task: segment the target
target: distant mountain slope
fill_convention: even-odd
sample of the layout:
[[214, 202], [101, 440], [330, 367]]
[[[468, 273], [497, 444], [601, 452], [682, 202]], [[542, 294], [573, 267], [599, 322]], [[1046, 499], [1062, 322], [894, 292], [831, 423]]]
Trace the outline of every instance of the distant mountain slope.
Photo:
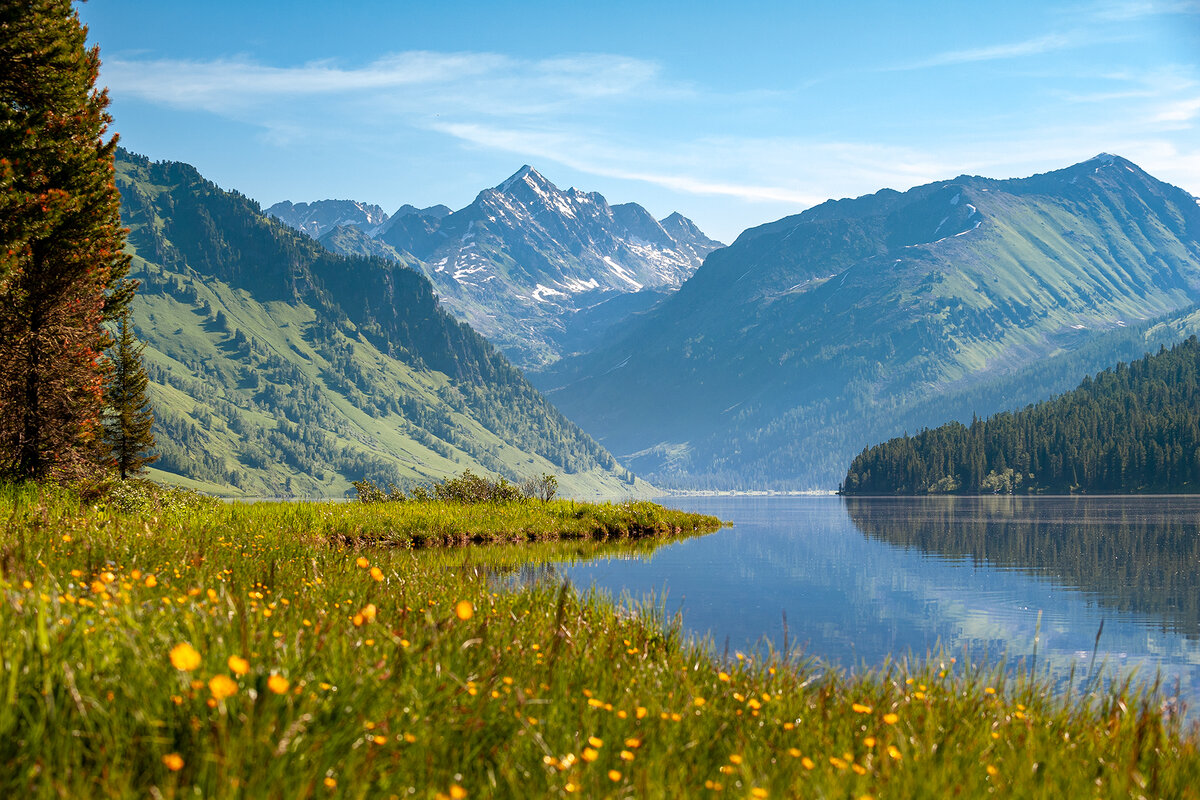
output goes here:
[[896, 494], [1020, 492], [1070, 493], [1194, 492], [1200, 485], [1200, 341], [1194, 336], [1175, 347], [1084, 379], [1076, 390], [1016, 412], [1001, 413], [967, 426], [956, 422], [890, 440], [865, 450], [852, 461], [843, 486], [847, 494]]
[[535, 380], [564, 411], [640, 472], [670, 483], [719, 487], [835, 487], [851, 457], [866, 445], [902, 432], [911, 410], [970, 389], [980, 381], [1017, 374], [1048, 357], [1072, 351], [1123, 326], [1180, 312], [1200, 299], [1200, 205], [1186, 192], [1158, 181], [1124, 159], [1104, 155], [1063, 170], [1007, 182], [966, 176], [900, 192], [889, 190], [851, 200], [832, 201], [742, 234], [732, 246], [713, 252], [680, 291], [624, 329], [624, 335], [594, 352], [556, 364]]
[[342, 257], [263, 215], [256, 204], [236, 192], [224, 192], [184, 163], [155, 163], [120, 150], [116, 163], [135, 276], [143, 282], [134, 307], [136, 329], [145, 342], [161, 456], [156, 468], [177, 480], [231, 493], [341, 495], [353, 479], [424, 480], [469, 468], [517, 478], [545, 472], [556, 472], [569, 492], [621, 494], [646, 490], [617, 465], [611, 456], [549, 405], [489, 343], [441, 310], [425, 277], [383, 259]]
[[[610, 206], [600, 194], [560, 189], [527, 165], [496, 187], [482, 191], [471, 205], [450, 214], [440, 213], [444, 207], [421, 210], [407, 207], [377, 227], [359, 225], [357, 235], [323, 233], [321, 242], [336, 252], [358, 254], [369, 252], [389, 258], [388, 251], [425, 272], [445, 306], [488, 338], [520, 366], [535, 367], [597, 343], [594, 320], [619, 308], [648, 308], [650, 303], [609, 303], [618, 296], [649, 291], [653, 300], [679, 287], [696, 270], [706, 255], [722, 245], [706, 237], [691, 221], [675, 213], [660, 222], [636, 203]], [[604, 312], [587, 313], [603, 304]], [[588, 321], [574, 319], [581, 313]]]
[[348, 200], [325, 200], [312, 203], [303, 203], [279, 202], [267, 209], [266, 213], [278, 219], [291, 227], [304, 231], [315, 239], [338, 226], [353, 226], [374, 229], [384, 224], [389, 218], [381, 207]]

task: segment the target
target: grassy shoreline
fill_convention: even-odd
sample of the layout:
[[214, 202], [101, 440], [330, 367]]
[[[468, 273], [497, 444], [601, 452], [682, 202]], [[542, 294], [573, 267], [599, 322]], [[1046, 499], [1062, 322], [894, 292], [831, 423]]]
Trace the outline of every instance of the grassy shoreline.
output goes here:
[[[385, 504], [300, 504], [157, 506], [125, 511], [85, 503], [59, 490], [24, 487], [0, 491], [0, 693], [0, 794], [31, 797], [571, 797], [751, 796], [878, 797], [984, 796], [1195, 797], [1200, 771], [1196, 737], [1164, 710], [1162, 694], [1116, 686], [1082, 698], [1055, 696], [1044, 683], [953, 663], [895, 664], [871, 673], [850, 675], [775, 656], [721, 665], [651, 608], [631, 617], [595, 595], [543, 583], [502, 591], [492, 577], [494, 564], [520, 565], [522, 548], [412, 549], [411, 521]], [[543, 539], [530, 547], [535, 561], [620, 551], [615, 540], [545, 540], [546, 529], [530, 523], [506, 528], [504, 537]], [[458, 541], [487, 527], [473, 516], [469, 525], [447, 523], [420, 543]], [[645, 551], [685, 530], [678, 522], [633, 543]], [[578, 519], [579, 507], [566, 504], [559, 519]]]

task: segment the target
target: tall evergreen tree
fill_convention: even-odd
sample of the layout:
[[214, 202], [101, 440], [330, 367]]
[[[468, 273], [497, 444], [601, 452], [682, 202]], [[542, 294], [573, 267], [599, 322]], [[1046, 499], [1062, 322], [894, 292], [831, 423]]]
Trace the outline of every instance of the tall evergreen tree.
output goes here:
[[0, 0], [0, 291], [0, 473], [9, 477], [40, 479], [78, 475], [103, 452], [99, 434], [103, 385], [99, 355], [110, 343], [101, 322], [115, 318], [131, 298], [134, 286], [122, 280], [128, 268], [113, 168], [116, 137], [105, 142], [107, 94], [94, 88], [100, 62], [98, 48], [86, 49], [86, 32], [68, 0]]
[[147, 454], [155, 445], [152, 429], [155, 418], [147, 396], [148, 379], [140, 357], [145, 346], [135, 338], [129, 312], [125, 311], [118, 323], [116, 340], [110, 351], [108, 369], [105, 384], [105, 401], [104, 440], [111, 449], [111, 454], [122, 480], [142, 470], [145, 465], [156, 460], [157, 456]]

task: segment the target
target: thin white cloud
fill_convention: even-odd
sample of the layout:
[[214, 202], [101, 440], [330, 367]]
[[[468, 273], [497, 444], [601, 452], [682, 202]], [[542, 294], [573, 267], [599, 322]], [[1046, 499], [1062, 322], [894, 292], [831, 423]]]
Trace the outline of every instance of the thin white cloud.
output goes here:
[[1164, 107], [1152, 118], [1154, 122], [1177, 123], [1189, 122], [1200, 115], [1200, 96], [1170, 103]]
[[1114, 2], [1104, 2], [1088, 9], [1094, 18], [1108, 22], [1126, 22], [1156, 16], [1182, 14], [1200, 14], [1200, 0], [1118, 0]]
[[1031, 56], [1080, 46], [1084, 42], [1080, 37], [1057, 34], [1050, 34], [1021, 41], [976, 48], [948, 51], [911, 63], [888, 68], [892, 71], [912, 70], [969, 63], [1010, 59]]
[[476, 124], [438, 123], [434, 128], [464, 141], [491, 149], [506, 151], [524, 157], [550, 160], [579, 171], [599, 176], [644, 182], [688, 194], [732, 197], [751, 202], [782, 202], [806, 206], [825, 199], [782, 186], [724, 182], [640, 167], [654, 162], [658, 156], [649, 152], [632, 149], [622, 149], [610, 143], [600, 145], [572, 133], [498, 128]]
[[[783, 216], [828, 199], [877, 191], [884, 186], [900, 190], [963, 173], [1016, 177], [1060, 167], [1102, 151], [1120, 153], [1194, 191], [1200, 188], [1200, 155], [1180, 142], [1171, 158], [1172, 132], [1188, 129], [1200, 115], [1200, 81], [1193, 67], [1164, 65], [1155, 73], [1125, 71], [1115, 62], [1109, 75], [1076, 77], [1043, 94], [1053, 102], [1017, 110], [1024, 120], [1015, 124], [1003, 114], [945, 126], [936, 119], [918, 125], [900, 142], [882, 131], [873, 139], [834, 129], [822, 136], [760, 136], [744, 119], [797, 116], [806, 98], [758, 89], [725, 96], [666, 78], [655, 61], [599, 53], [529, 60], [495, 53], [397, 53], [354, 68], [327, 61], [280, 68], [243, 60], [206, 61], [106, 59], [102, 76], [120, 102], [132, 96], [152, 104], [208, 112], [259, 128], [263, 141], [278, 149], [296, 145], [370, 153], [375, 162], [410, 143], [453, 142], [453, 147], [513, 156], [538, 165], [557, 164], [576, 172], [644, 185], [695, 198], [684, 205], [715, 209], [705, 228], [729, 238], [733, 223]], [[1022, 57], [1097, 41], [1080, 36], [1044, 36], [1020, 42], [946, 52], [921, 62], [928, 66]], [[798, 118], [791, 130], [806, 129]]]
[[645, 183], [687, 195], [731, 198], [745, 202], [781, 206], [796, 211], [847, 193], [868, 193], [887, 186], [902, 189], [946, 177], [955, 164], [911, 148], [865, 143], [826, 141], [788, 137], [710, 137], [664, 143], [641, 141], [631, 144], [570, 129], [544, 130], [475, 124], [435, 123], [436, 129], [479, 147], [513, 153], [525, 160], [551, 161], [586, 174]]
[[382, 107], [413, 110], [431, 106], [432, 94], [453, 109], [521, 111], [541, 109], [549, 103], [610, 98], [648, 91], [657, 82], [659, 67], [651, 61], [621, 56], [584, 55], [538, 60], [525, 60], [492, 53], [443, 53], [416, 51], [388, 55], [362, 67], [347, 68], [326, 61], [291, 67], [268, 66], [245, 60], [191, 61], [164, 59], [144, 61], [115, 58], [104, 60], [101, 79], [113, 92], [179, 108], [200, 109], [220, 114], [231, 114], [274, 102], [309, 97], [372, 94]]

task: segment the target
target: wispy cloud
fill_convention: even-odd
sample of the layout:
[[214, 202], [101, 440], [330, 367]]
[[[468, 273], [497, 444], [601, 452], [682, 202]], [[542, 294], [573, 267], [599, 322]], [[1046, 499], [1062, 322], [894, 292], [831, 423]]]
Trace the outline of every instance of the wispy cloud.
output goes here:
[[657, 64], [642, 59], [609, 55], [584, 55], [528, 61], [494, 53], [443, 53], [415, 51], [389, 55], [361, 67], [344, 67], [327, 61], [288, 67], [268, 66], [245, 60], [198, 61], [106, 59], [101, 79], [116, 93], [181, 108], [200, 109], [220, 114], [233, 114], [277, 101], [309, 97], [371, 94], [385, 110], [429, 110], [434, 95], [451, 110], [498, 111], [509, 113], [545, 108], [546, 104], [612, 98], [645, 91], [660, 83]]
[[1051, 34], [1024, 40], [976, 48], [947, 51], [911, 63], [894, 66], [888, 69], [892, 71], [912, 70], [977, 62], [982, 62], [1026, 57], [1080, 46], [1085, 41], [1078, 35]]
[[[1200, 119], [1200, 78], [1192, 66], [1162, 66], [1151, 74], [1114, 63], [1106, 76], [1058, 69], [1037, 103], [988, 117], [965, 115], [883, 123], [874, 112], [846, 125], [808, 134], [808, 115], [842, 98], [832, 86], [810, 95], [773, 87], [726, 94], [670, 78], [656, 61], [609, 54], [582, 54], [536, 59], [494, 53], [413, 51], [388, 55], [358, 66], [326, 61], [276, 67], [245, 59], [202, 61], [109, 57], [101, 75], [121, 104], [133, 97], [150, 104], [213, 114], [258, 129], [267, 154], [287, 153], [291, 159], [334, 150], [371, 164], [411, 151], [486, 154], [474, 163], [502, 163], [510, 155], [553, 172], [553, 166], [604, 179], [610, 193], [619, 180], [657, 189], [632, 191], [630, 199], [673, 194], [690, 196], [681, 209], [710, 208], [709, 231], [730, 239], [743, 224], [795, 212], [829, 198], [864, 194], [885, 187], [900, 189], [965, 173], [1014, 177], [1052, 169], [1102, 151], [1121, 153], [1152, 170], [1165, 164], [1186, 188], [1200, 189], [1200, 149], [1171, 142]], [[901, 69], [1021, 58], [1101, 41], [1083, 34], [1060, 34], [936, 54]], [[925, 82], [928, 75], [895, 76], [897, 82]], [[373, 202], [380, 188], [361, 192]]]
[[1200, 0], [1116, 0], [1112, 2], [1103, 2], [1086, 9], [1096, 19], [1108, 22], [1126, 22], [1155, 16], [1185, 14], [1193, 14], [1200, 15]]
[[1158, 113], [1153, 117], [1153, 122], [1180, 123], [1188, 122], [1200, 116], [1200, 96], [1199, 96], [1173, 102], [1160, 109]]
[[[647, 165], [663, 161], [662, 155], [634, 147], [624, 147], [612, 142], [598, 142], [574, 132], [512, 129], [474, 124], [450, 123], [434, 125], [437, 129], [466, 142], [485, 147], [509, 152], [527, 158], [547, 159], [582, 172], [606, 177], [638, 181], [689, 194], [732, 197], [751, 202], [781, 202], [806, 206], [824, 199], [786, 186], [719, 181], [695, 177], [695, 173], [648, 169]], [[678, 155], [666, 161], [692, 161]]]
[[931, 155], [905, 147], [787, 137], [703, 137], [666, 144], [646, 141], [632, 143], [593, 136], [577, 130], [562, 129], [550, 131], [471, 124], [437, 124], [439, 130], [474, 145], [509, 152], [526, 159], [544, 159], [589, 174], [644, 183], [690, 195], [733, 198], [750, 203], [782, 205], [795, 211], [829, 199], [828, 186], [841, 185], [844, 191], [864, 193], [888, 186], [903, 188], [944, 177], [952, 165]]

